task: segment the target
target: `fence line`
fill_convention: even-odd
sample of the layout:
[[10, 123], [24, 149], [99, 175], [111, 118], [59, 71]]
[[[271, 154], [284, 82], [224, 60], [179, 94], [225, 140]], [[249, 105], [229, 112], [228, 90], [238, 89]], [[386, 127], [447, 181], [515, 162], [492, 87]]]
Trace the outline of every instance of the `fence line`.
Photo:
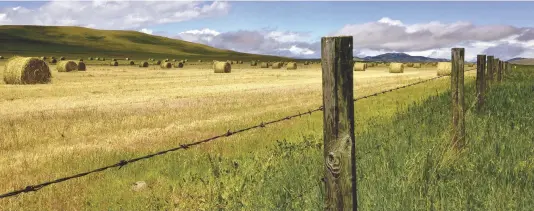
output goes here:
[[[323, 105], [317, 108], [303, 113], [299, 112], [298, 114], [290, 115], [279, 119], [261, 123], [250, 127], [233, 131], [229, 130], [226, 133], [222, 134], [198, 141], [186, 144], [181, 144], [180, 146], [139, 157], [126, 160], [122, 160], [117, 163], [103, 167], [77, 174], [34, 185], [29, 185], [22, 189], [20, 189], [6, 193], [0, 195], [0, 199], [16, 196], [22, 193], [34, 192], [52, 184], [61, 183], [69, 180], [86, 176], [95, 173], [118, 167], [119, 169], [128, 164], [147, 159], [175, 151], [188, 149], [190, 147], [209, 142], [225, 137], [227, 137], [250, 130], [258, 128], [263, 128], [268, 125], [292, 119], [293, 118], [311, 114], [323, 110]], [[360, 97], [353, 99], [356, 101], [376, 96], [397, 90], [413, 86], [443, 77], [445, 76], [438, 76], [432, 78], [405, 85], [390, 89]]]

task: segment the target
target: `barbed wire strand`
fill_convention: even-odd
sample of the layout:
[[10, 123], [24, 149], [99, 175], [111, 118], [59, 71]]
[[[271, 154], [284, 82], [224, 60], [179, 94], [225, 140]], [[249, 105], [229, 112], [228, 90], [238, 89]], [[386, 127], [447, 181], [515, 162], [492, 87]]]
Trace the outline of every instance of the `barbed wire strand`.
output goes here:
[[[0, 195], [0, 199], [16, 196], [22, 193], [34, 192], [53, 184], [64, 182], [69, 180], [86, 176], [95, 173], [105, 171], [105, 170], [118, 167], [119, 169], [128, 164], [147, 159], [182, 149], [187, 149], [190, 147], [209, 142], [220, 138], [227, 137], [250, 130], [258, 128], [262, 128], [268, 125], [292, 119], [293, 118], [311, 114], [323, 110], [323, 106], [303, 113], [299, 112], [298, 114], [291, 115], [275, 120], [267, 122], [261, 122], [260, 124], [234, 131], [228, 130], [226, 133], [222, 134], [198, 141], [186, 144], [181, 144], [180, 146], [139, 157], [127, 160], [122, 160], [117, 163], [81, 173], [34, 185], [29, 185], [24, 188], [6, 193]], [[445, 76], [438, 76], [432, 78], [386, 90], [376, 93], [356, 98], [353, 100], [356, 101], [372, 97], [389, 92], [405, 88], [440, 78]]]

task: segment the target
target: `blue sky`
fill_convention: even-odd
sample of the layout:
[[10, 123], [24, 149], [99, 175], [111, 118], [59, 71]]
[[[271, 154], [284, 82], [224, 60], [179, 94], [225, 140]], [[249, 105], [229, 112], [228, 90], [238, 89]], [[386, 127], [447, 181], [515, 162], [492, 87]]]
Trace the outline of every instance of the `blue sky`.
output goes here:
[[404, 52], [414, 55], [438, 57], [449, 57], [451, 47], [466, 47], [466, 58], [472, 58], [479, 53], [491, 53], [504, 57], [534, 57], [534, 41], [530, 41], [530, 28], [534, 28], [534, 2], [346, 2], [303, 2], [245, 2], [241, 1], [219, 2], [192, 2], [176, 1], [166, 2], [88, 1], [78, 2], [72, 1], [0, 2], [0, 24], [65, 25], [73, 25], [101, 29], [136, 30], [151, 34], [186, 40], [223, 48], [253, 53], [271, 54], [298, 57], [318, 57], [318, 42], [322, 36], [333, 35], [353, 35], [355, 40], [355, 56], [370, 56], [388, 52]]

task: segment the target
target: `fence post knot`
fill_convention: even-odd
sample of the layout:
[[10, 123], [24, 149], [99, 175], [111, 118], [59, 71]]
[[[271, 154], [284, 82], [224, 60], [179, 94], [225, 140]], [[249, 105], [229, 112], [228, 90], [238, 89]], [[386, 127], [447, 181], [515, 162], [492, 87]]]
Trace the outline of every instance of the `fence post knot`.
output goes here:
[[232, 133], [229, 129], [226, 134], [227, 137], [233, 135], [233, 131]]
[[181, 144], [180, 147], [184, 149], [188, 149], [190, 147], [186, 144]]
[[260, 125], [260, 127], [263, 127], [261, 128], [265, 127], [265, 123], [263, 122], [261, 122]]

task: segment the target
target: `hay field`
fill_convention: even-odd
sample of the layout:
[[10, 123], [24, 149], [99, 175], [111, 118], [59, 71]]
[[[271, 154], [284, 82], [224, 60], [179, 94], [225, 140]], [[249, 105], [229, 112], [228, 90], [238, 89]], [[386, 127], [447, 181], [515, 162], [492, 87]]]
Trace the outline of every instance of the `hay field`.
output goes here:
[[[120, 160], [173, 147], [233, 130], [316, 108], [322, 104], [320, 65], [299, 66], [297, 70], [251, 68], [249, 64], [232, 65], [232, 74], [214, 74], [210, 64], [187, 65], [182, 69], [161, 69], [156, 66], [141, 68], [134, 66], [87, 66], [87, 72], [60, 73], [53, 71], [52, 83], [44, 85], [0, 85], [0, 152], [0, 178], [13, 178], [0, 184], [0, 193], [29, 185], [114, 163]], [[45, 188], [38, 192], [0, 201], [0, 207], [33, 209], [62, 210], [84, 209], [97, 210], [110, 208], [114, 210], [139, 208], [143, 210], [164, 209], [190, 210], [195, 209], [211, 210], [216, 207], [272, 209], [284, 204], [293, 206], [286, 209], [321, 207], [321, 202], [314, 199], [322, 193], [318, 184], [302, 182], [319, 180], [308, 177], [319, 168], [311, 163], [319, 161], [321, 156], [303, 160], [300, 172], [292, 174], [292, 165], [308, 155], [308, 147], [298, 154], [288, 154], [293, 147], [290, 143], [309, 143], [322, 137], [322, 112], [310, 116], [289, 121], [199, 146], [186, 151], [180, 151], [127, 166], [119, 170], [113, 170]], [[362, 133], [371, 127], [370, 120], [391, 118], [415, 103], [424, 101], [429, 97], [445, 93], [450, 83], [446, 77], [433, 82], [357, 103], [357, 132]], [[355, 72], [355, 97], [368, 94], [436, 76], [436, 70], [429, 68], [406, 68], [403, 74], [391, 74], [386, 67], [373, 67], [364, 72]], [[303, 186], [293, 187], [300, 204], [295, 204], [295, 194], [283, 200], [281, 194], [290, 194], [287, 190], [275, 189], [287, 180]], [[143, 192], [131, 192], [131, 184], [139, 180], [147, 181], [149, 188]], [[266, 188], [270, 197], [262, 200], [258, 191]], [[466, 83], [472, 82], [475, 71], [467, 72]], [[239, 163], [239, 170], [230, 167], [230, 163]], [[280, 155], [274, 156], [273, 151], [281, 147]], [[0, 62], [0, 73], [5, 65]]]

